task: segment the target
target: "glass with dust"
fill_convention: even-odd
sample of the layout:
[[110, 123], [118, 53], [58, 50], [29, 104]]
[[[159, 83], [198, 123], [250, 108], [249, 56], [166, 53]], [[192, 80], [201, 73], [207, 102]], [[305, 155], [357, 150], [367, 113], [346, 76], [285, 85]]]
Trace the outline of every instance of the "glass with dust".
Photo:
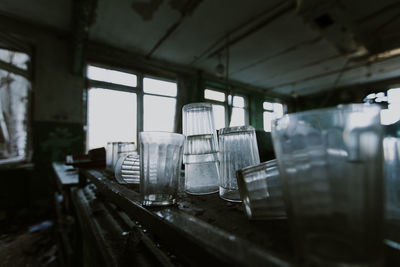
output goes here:
[[212, 105], [209, 103], [194, 103], [183, 106], [183, 133], [185, 137], [184, 154], [183, 158], [185, 166], [185, 191], [190, 194], [200, 195], [218, 192], [219, 180], [219, 171], [218, 148], [217, 137], [214, 123], [214, 119]]
[[178, 194], [178, 190], [180, 175], [180, 171], [182, 162], [183, 150], [184, 136], [180, 134], [164, 132], [140, 132], [139, 136], [140, 168], [140, 191], [143, 205], [168, 205], [176, 203], [176, 199]]
[[380, 106], [365, 104], [350, 104], [325, 109], [289, 114], [273, 122], [272, 133], [274, 147], [278, 162], [287, 210], [288, 218], [291, 224], [297, 254], [305, 258], [308, 263], [313, 266], [382, 266], [383, 177], [382, 162], [382, 126], [380, 122]]

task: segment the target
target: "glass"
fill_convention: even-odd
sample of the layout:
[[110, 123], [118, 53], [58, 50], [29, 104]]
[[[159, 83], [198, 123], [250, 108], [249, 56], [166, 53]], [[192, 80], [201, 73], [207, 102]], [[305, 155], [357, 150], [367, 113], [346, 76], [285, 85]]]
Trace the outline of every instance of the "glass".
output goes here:
[[174, 128], [174, 124], [176, 108], [176, 99], [167, 97], [148, 95], [144, 95], [144, 131], [166, 131], [171, 132]]
[[106, 148], [106, 168], [114, 171], [114, 167], [119, 158], [126, 155], [131, 152], [132, 152], [136, 150], [136, 146], [134, 142], [108, 142]]
[[279, 171], [276, 160], [271, 160], [257, 165], [251, 166], [238, 170], [236, 174], [240, 193], [245, 209], [247, 215], [249, 219], [258, 220], [279, 219], [286, 218], [286, 213], [283, 199], [283, 195], [280, 182]]
[[385, 137], [383, 141], [384, 153], [384, 168], [385, 174], [386, 196], [385, 223], [385, 238], [397, 243], [400, 247], [400, 119], [396, 123], [386, 126]]
[[221, 102], [225, 102], [225, 93], [211, 90], [207, 89], [204, 92], [204, 98], [207, 99]]
[[229, 201], [239, 202], [241, 201], [236, 178], [236, 171], [245, 167], [258, 164], [260, 163], [259, 155], [255, 133], [255, 129], [251, 126], [240, 126], [238, 127], [230, 127], [219, 130], [220, 163], [220, 197]]
[[286, 115], [282, 118], [274, 121], [272, 128], [273, 143], [279, 166], [288, 217], [291, 224], [297, 253], [308, 261], [310, 265], [325, 266], [380, 266], [382, 257], [383, 182], [382, 157], [382, 128], [379, 117], [380, 109], [378, 105], [355, 104]]
[[124, 92], [120, 91], [105, 89], [91, 88], [88, 93], [88, 129], [87, 133], [88, 139], [88, 149], [103, 147], [108, 141], [136, 141], [137, 129], [137, 98], [135, 93]]
[[215, 124], [215, 129], [219, 129], [224, 128], [226, 127], [225, 122], [225, 107], [222, 105], [220, 105], [212, 104], [213, 111]]
[[183, 106], [183, 133], [185, 136], [184, 157], [185, 171], [185, 192], [192, 194], [206, 194], [213, 193], [218, 191], [219, 176], [218, 163], [218, 148], [217, 137], [214, 123], [214, 119], [212, 105], [209, 103], [194, 103]]
[[182, 162], [183, 150], [184, 136], [180, 134], [161, 132], [140, 132], [139, 137], [140, 151], [140, 190], [143, 205], [168, 205], [176, 203], [176, 198], [178, 194], [181, 166]]
[[134, 87], [138, 86], [137, 85], [137, 77], [135, 74], [124, 72], [109, 69], [98, 67], [97, 66], [89, 65], [87, 68], [87, 77], [92, 80], [94, 80], [118, 84]]
[[168, 96], [176, 97], [177, 95], [177, 85], [175, 82], [171, 82], [155, 79], [148, 78], [144, 78], [143, 81], [143, 91], [146, 93]]
[[139, 184], [140, 180], [140, 159], [139, 155], [135, 152], [131, 153], [129, 153], [125, 155], [124, 155], [118, 159], [115, 165], [115, 172], [114, 172], [116, 180], [121, 184]]

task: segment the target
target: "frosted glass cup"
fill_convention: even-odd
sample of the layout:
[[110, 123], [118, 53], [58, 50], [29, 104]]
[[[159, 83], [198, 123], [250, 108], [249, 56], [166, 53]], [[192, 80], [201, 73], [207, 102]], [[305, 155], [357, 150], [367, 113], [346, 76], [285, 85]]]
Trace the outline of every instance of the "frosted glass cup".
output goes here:
[[385, 227], [385, 238], [393, 242], [397, 243], [397, 246], [400, 246], [400, 120], [395, 123], [387, 126], [386, 126], [385, 136], [383, 141], [384, 153], [384, 167], [386, 191]]
[[246, 213], [249, 219], [255, 220], [259, 220], [282, 219], [287, 218], [285, 208], [281, 186], [280, 182], [279, 171], [276, 160], [271, 160], [259, 164], [241, 169], [236, 172], [239, 189]]
[[114, 167], [116, 163], [120, 157], [125, 155], [136, 150], [136, 146], [134, 142], [108, 142], [106, 148], [106, 168], [110, 170], [114, 170]]
[[252, 126], [240, 126], [236, 127], [232, 127], [224, 128], [219, 130], [219, 144], [221, 156], [220, 159], [220, 187], [219, 189], [220, 197], [228, 201], [239, 202], [241, 201], [236, 177], [236, 171], [248, 166], [259, 164], [260, 162], [255, 130]]
[[178, 191], [183, 151], [184, 136], [180, 134], [164, 132], [140, 132], [139, 136], [140, 168], [140, 190], [143, 205], [168, 205], [176, 203]]
[[219, 169], [217, 136], [214, 124], [214, 120], [212, 106], [210, 103], [194, 103], [183, 106], [183, 133], [185, 136], [185, 140], [183, 161], [185, 165], [185, 192], [198, 195], [218, 192], [219, 180]]
[[131, 152], [119, 158], [115, 166], [114, 171], [115, 177], [118, 183], [123, 184], [139, 184], [140, 180], [140, 159], [139, 155], [135, 152]]
[[380, 121], [380, 109], [378, 105], [352, 104], [330, 108], [290, 114], [274, 121], [272, 127], [273, 143], [278, 162], [285, 202], [298, 256], [303, 257], [311, 266], [382, 266], [383, 207], [382, 128]]

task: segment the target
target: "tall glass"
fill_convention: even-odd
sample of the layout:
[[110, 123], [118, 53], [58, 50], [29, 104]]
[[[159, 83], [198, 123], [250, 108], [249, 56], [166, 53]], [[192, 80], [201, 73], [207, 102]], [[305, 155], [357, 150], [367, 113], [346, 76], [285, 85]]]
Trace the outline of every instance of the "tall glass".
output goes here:
[[273, 122], [272, 131], [273, 142], [278, 162], [283, 185], [288, 217], [290, 222], [298, 254], [305, 257], [312, 265], [325, 266], [380, 266], [382, 258], [383, 182], [382, 157], [382, 127], [380, 123], [380, 107], [375, 105], [354, 104], [287, 115]]
[[168, 205], [175, 204], [178, 191], [183, 151], [184, 136], [180, 134], [164, 132], [140, 132], [139, 136], [140, 152], [140, 191], [144, 205]]
[[400, 120], [395, 123], [387, 126], [386, 126], [385, 136], [383, 141], [384, 151], [384, 166], [385, 174], [386, 196], [385, 223], [385, 238], [393, 242], [397, 243], [397, 246], [400, 246]]
[[206, 194], [218, 192], [219, 178], [219, 169], [218, 149], [217, 136], [215, 128], [212, 106], [210, 103], [194, 103], [183, 106], [183, 133], [185, 136], [184, 154], [183, 159], [185, 166], [185, 192], [192, 194]]
[[236, 176], [236, 171], [248, 166], [259, 164], [260, 162], [255, 130], [252, 126], [239, 126], [237, 127], [228, 127], [219, 130], [220, 163], [220, 197], [226, 200], [236, 202], [241, 202]]
[[245, 208], [245, 211], [249, 219], [256, 220], [261, 220], [280, 219], [287, 218], [284, 203], [279, 174], [279, 171], [276, 160], [269, 160], [271, 161], [264, 162], [257, 165], [251, 166], [238, 170], [236, 173], [240, 194]]

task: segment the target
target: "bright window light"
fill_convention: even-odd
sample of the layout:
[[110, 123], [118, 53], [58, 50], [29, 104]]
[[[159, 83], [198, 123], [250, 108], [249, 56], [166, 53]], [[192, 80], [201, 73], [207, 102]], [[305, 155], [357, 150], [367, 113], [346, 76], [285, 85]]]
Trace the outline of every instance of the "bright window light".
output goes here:
[[[233, 106], [236, 107], [244, 108], [245, 106], [245, 101], [244, 97], [238, 96], [234, 96], [233, 99]], [[230, 94], [228, 97], [228, 101], [230, 102], [232, 97]]]
[[93, 88], [88, 91], [88, 149], [91, 149], [99, 147], [105, 147], [107, 142], [115, 141], [128, 142], [136, 142], [137, 125], [136, 121], [137, 115], [137, 98], [135, 93], [123, 92], [114, 90]]
[[387, 95], [388, 109], [385, 109], [381, 111], [381, 122], [383, 125], [387, 125], [392, 124], [396, 122], [400, 119], [400, 88], [394, 88], [387, 91]]
[[264, 111], [263, 116], [264, 127], [264, 131], [269, 132], [271, 132], [271, 124], [274, 119], [282, 117], [284, 114], [284, 109], [283, 104], [279, 103], [274, 103], [265, 101], [263, 104]]
[[207, 99], [221, 102], [225, 102], [225, 93], [212, 90], [206, 89], [204, 92], [204, 98]]
[[173, 132], [174, 128], [174, 123], [176, 104], [176, 99], [167, 97], [148, 95], [144, 95], [144, 131], [164, 131]]
[[217, 105], [213, 104], [212, 106], [213, 108], [213, 112], [214, 116], [215, 126], [217, 130], [226, 127], [225, 124], [225, 107], [222, 105]]
[[263, 105], [264, 110], [268, 110], [273, 111], [274, 107], [273, 108], [273, 103], [268, 102], [264, 102]]
[[237, 126], [241, 126], [245, 125], [245, 110], [242, 108], [233, 107], [232, 110], [232, 114], [230, 123], [230, 127]]
[[176, 97], [177, 95], [177, 84], [174, 82], [170, 82], [154, 79], [148, 78], [144, 78], [143, 81], [143, 89], [145, 93], [149, 93], [154, 94], [168, 96]]
[[282, 117], [284, 113], [283, 109], [283, 105], [279, 103], [274, 103], [273, 105], [273, 109], [274, 113], [277, 118]]
[[87, 68], [87, 76], [89, 79], [106, 82], [123, 85], [127, 86], [136, 87], [137, 85], [137, 76], [133, 74], [114, 70], [107, 69], [90, 65]]
[[263, 114], [263, 121], [264, 127], [264, 131], [269, 132], [271, 132], [271, 123], [274, 118], [274, 116], [272, 112], [265, 111]]

